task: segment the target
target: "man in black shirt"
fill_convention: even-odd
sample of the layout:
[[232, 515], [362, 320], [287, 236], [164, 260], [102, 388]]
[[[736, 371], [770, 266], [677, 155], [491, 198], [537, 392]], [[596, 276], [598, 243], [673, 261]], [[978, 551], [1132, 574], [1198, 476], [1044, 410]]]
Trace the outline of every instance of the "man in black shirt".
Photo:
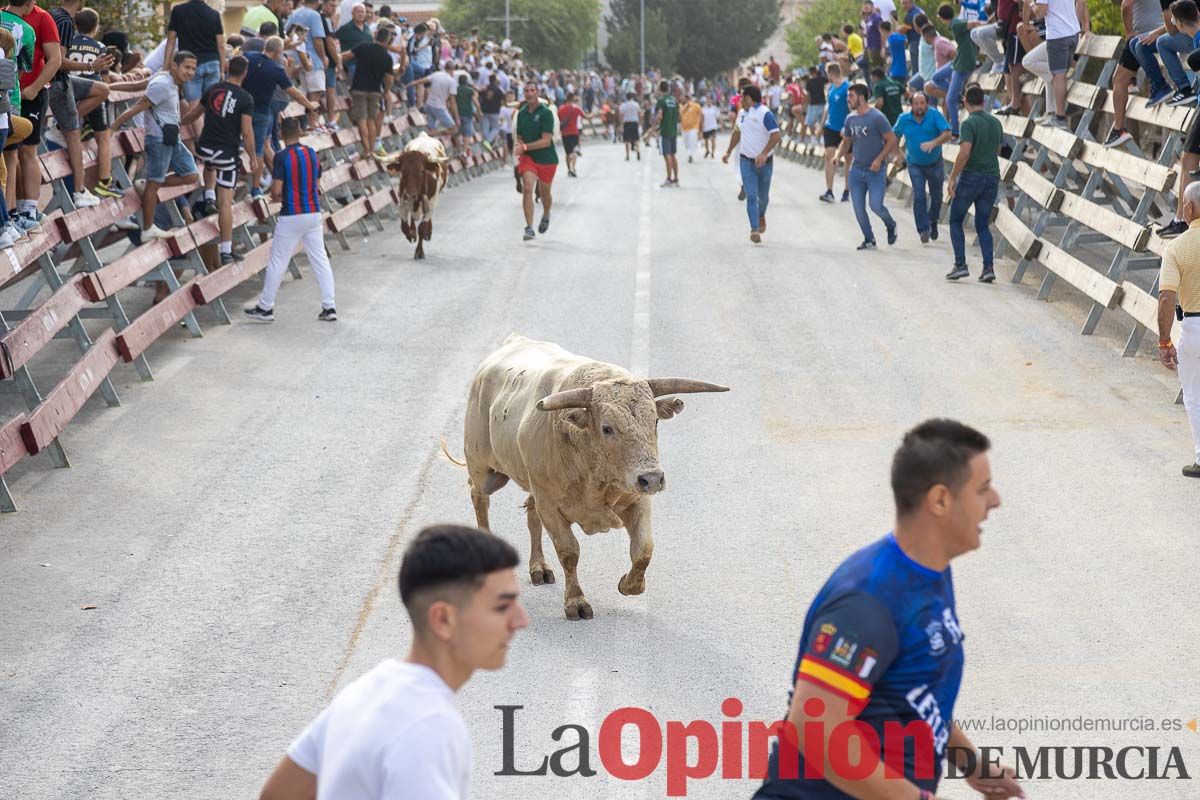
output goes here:
[[178, 50], [185, 50], [195, 54], [197, 61], [195, 77], [184, 84], [183, 97], [190, 102], [198, 101], [206, 90], [222, 79], [226, 72], [225, 41], [221, 16], [202, 0], [189, 0], [171, 8], [163, 64], [171, 64], [173, 55]]
[[[206, 91], [200, 103], [185, 115], [182, 124], [186, 124], [203, 112], [204, 125], [196, 146], [196, 156], [204, 165], [206, 211], [215, 198], [220, 232], [220, 257], [222, 266], [236, 259], [232, 252], [232, 214], [233, 196], [237, 183], [241, 145], [254, 141], [254, 134], [251, 126], [254, 103], [251, 95], [241, 87], [249, 66], [245, 56], [234, 56], [228, 63], [226, 80], [215, 84]], [[248, 156], [251, 172], [257, 169], [253, 148], [249, 148]]]
[[479, 94], [479, 104], [483, 115], [482, 134], [485, 143], [493, 147], [500, 128], [500, 111], [504, 102], [504, 94], [500, 89], [497, 76], [493, 73], [488, 76], [488, 84]]
[[381, 25], [375, 33], [374, 41], [356, 45], [351, 52], [343, 55], [343, 61], [356, 65], [350, 89], [351, 98], [350, 117], [358, 129], [365, 153], [382, 157], [385, 153], [381, 143], [377, 144], [382, 122], [382, 104], [386, 102], [390, 106], [394, 64], [387, 48], [392, 36], [392, 29]]
[[[96, 165], [97, 179], [94, 193], [101, 197], [119, 197], [124, 193], [111, 182], [112, 138], [108, 123], [108, 104], [106, 100], [109, 93], [109, 88], [103, 77], [115, 64], [115, 59], [107, 53], [107, 47], [93, 37], [98, 31], [99, 15], [94, 9], [83, 8], [74, 12], [75, 34], [69, 45], [63, 44], [70, 62], [88, 66], [86, 70], [78, 73], [78, 79], [89, 81], [87, 93], [80, 95], [78, 84], [75, 89], [75, 97], [80, 114], [94, 135], [97, 147]], [[95, 109], [87, 110], [93, 100], [97, 101]]]
[[815, 66], [809, 66], [809, 74], [805, 86], [808, 102], [802, 128], [804, 135], [812, 137], [813, 143], [820, 145], [818, 140], [822, 125], [826, 102], [825, 88], [828, 80], [819, 72]]

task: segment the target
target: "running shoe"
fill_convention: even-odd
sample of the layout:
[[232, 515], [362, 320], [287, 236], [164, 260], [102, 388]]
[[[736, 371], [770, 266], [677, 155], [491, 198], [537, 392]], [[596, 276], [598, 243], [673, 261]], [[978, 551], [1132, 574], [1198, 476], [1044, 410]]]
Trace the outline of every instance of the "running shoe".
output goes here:
[[20, 238], [14, 236], [8, 227], [0, 229], [0, 249], [10, 249]]
[[938, 227], [935, 221], [931, 225], [929, 235], [930, 239], [936, 241], [938, 238]]
[[1191, 478], [1200, 478], [1200, 463], [1194, 463], [1183, 467], [1182, 472], [1183, 476]]
[[819, 196], [819, 200], [829, 203], [834, 203], [836, 200], [834, 195], [831, 190], [827, 190], [825, 193]]
[[761, 242], [761, 234], [758, 230], [753, 230], [750, 234], [750, 240], [756, 244]]
[[0, 231], [6, 233], [12, 237], [14, 241], [26, 238], [27, 234], [24, 230], [10, 220], [10, 221], [3, 226]]
[[957, 281], [962, 278], [970, 276], [969, 270], [965, 264], [958, 265], [955, 265], [953, 269], [945, 275], [945, 279]]
[[145, 239], [165, 239], [170, 238], [173, 234], [167, 231], [165, 231], [152, 224], [150, 227], [140, 232], [144, 240]]
[[18, 212], [12, 216], [12, 222], [18, 226], [24, 231], [28, 233], [40, 227], [40, 222], [28, 213]]
[[989, 284], [995, 281], [995, 275], [993, 269], [990, 267], [984, 267], [982, 273], [978, 279], [982, 283]]
[[249, 195], [251, 199], [261, 198], [265, 196], [263, 190], [257, 187], [253, 187], [250, 191]]
[[141, 231], [141, 226], [137, 219], [132, 215], [113, 223], [113, 227], [119, 230], [130, 231]]
[[891, 226], [887, 227], [887, 242], [889, 246], [895, 244], [898, 239], [896, 225]]
[[543, 216], [539, 224], [538, 229], [538, 233], [545, 234], [548, 229], [550, 225], [550, 218], [547, 216]]
[[841, 198], [841, 202], [850, 202], [850, 194], [848, 189], [843, 191]]
[[743, 202], [746, 198], [746, 194], [744, 188], [744, 187], [739, 189], [738, 200]]
[[262, 309], [260, 306], [256, 305], [244, 309], [245, 316], [254, 321], [268, 323], [274, 321], [274, 317], [273, 310]]
[[100, 205], [101, 200], [85, 188], [73, 194], [73, 202], [77, 208], [94, 207]]
[[1146, 108], [1152, 108], [1157, 106], [1169, 99], [1175, 92], [1168, 86], [1157, 91], [1153, 92], [1147, 101]]
[[1166, 101], [1166, 105], [1174, 107], [1190, 105], [1195, 103], [1197, 96], [1196, 89], [1189, 84], [1186, 88], [1175, 91]]
[[216, 215], [218, 212], [217, 204], [214, 200], [207, 199], [203, 200], [201, 208], [202, 212], [201, 216], [208, 217], [206, 216]]
[[670, 188], [672, 184], [672, 181], [668, 179], [661, 184], [660, 183], [660, 188]]
[[233, 251], [227, 253], [223, 252], [220, 255], [220, 260], [221, 266], [226, 266], [235, 262], [239, 262], [244, 260], [243, 256]]
[[918, 233], [922, 244], [928, 243], [930, 239], [930, 235], [928, 231], [922, 231]]
[[118, 198], [123, 197], [123, 190], [114, 184], [111, 178], [102, 181], [98, 181], [95, 187], [92, 191], [96, 196], [104, 198]]
[[862, 251], [875, 250], [877, 247], [876, 241], [867, 239], [863, 241], [856, 249], [858, 251]]
[[1132, 136], [1127, 130], [1114, 128], [1103, 143], [1104, 147], [1109, 148], [1115, 147], [1132, 140]]
[[337, 313], [335, 308], [329, 307], [331, 308], [323, 308], [318, 316], [318, 320], [329, 322], [337, 321]]
[[1175, 238], [1188, 230], [1188, 223], [1182, 220], [1174, 220], [1157, 230], [1157, 235], [1161, 238]]
[[524, 231], [523, 240], [527, 241], [531, 240], [535, 238], [535, 231], [531, 226], [527, 226]]

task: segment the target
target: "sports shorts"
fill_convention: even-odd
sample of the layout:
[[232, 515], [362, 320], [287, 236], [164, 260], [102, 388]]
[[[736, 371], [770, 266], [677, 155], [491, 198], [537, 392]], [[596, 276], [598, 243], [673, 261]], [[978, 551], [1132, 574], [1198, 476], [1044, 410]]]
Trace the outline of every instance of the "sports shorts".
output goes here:
[[563, 134], [562, 139], [563, 147], [565, 154], [569, 155], [575, 152], [578, 147], [580, 138], [579, 134]]
[[623, 125], [623, 133], [622, 137], [624, 142], [629, 143], [637, 143], [639, 139], [639, 128], [637, 122], [625, 122]]
[[208, 168], [214, 170], [216, 177], [216, 186], [231, 190], [236, 188], [240, 164], [236, 151], [197, 145], [196, 158]]
[[828, 127], [823, 127], [822, 131], [823, 135], [823, 140], [825, 148], [836, 148], [840, 146], [843, 138], [841, 132], [832, 129]]
[[523, 174], [527, 172], [531, 172], [535, 174], [540, 182], [549, 183], [553, 181], [557, 168], [557, 164], [543, 164], [535, 162], [528, 154], [523, 154], [520, 158], [517, 166], [518, 174]]
[[676, 155], [678, 140], [676, 136], [660, 136], [660, 154], [664, 156], [672, 155]]

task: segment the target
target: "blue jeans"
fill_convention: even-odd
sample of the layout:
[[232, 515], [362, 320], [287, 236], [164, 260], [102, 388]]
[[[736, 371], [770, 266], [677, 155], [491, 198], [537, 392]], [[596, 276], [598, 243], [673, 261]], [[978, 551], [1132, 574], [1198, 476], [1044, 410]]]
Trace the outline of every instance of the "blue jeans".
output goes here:
[[252, 113], [252, 129], [254, 136], [254, 151], [257, 156], [261, 157], [263, 153], [265, 144], [272, 126], [273, 118], [269, 108], [260, 109], [255, 108]]
[[956, 137], [959, 135], [959, 118], [960, 102], [971, 73], [967, 72], [952, 71], [947, 98], [948, 119], [952, 135]]
[[484, 141], [494, 145], [500, 127], [499, 114], [495, 114], [484, 114], [482, 124], [482, 134]]
[[884, 167], [874, 173], [868, 168], [855, 165], [850, 168], [849, 183], [851, 198], [856, 218], [866, 241], [875, 241], [867, 210], [868, 196], [871, 210], [882, 220], [889, 231], [895, 229], [895, 222], [884, 204], [886, 185], [886, 173]]
[[1164, 77], [1156, 56], [1157, 49], [1155, 44], [1146, 45], [1134, 40], [1133, 54], [1145, 72], [1151, 86], [1151, 95], [1159, 93], [1170, 88]]
[[214, 60], [197, 65], [194, 77], [185, 83], [183, 95], [186, 100], [193, 102], [200, 99], [208, 88], [220, 81], [220, 66], [219, 61]]
[[908, 171], [912, 182], [914, 218], [918, 233], [930, 232], [931, 226], [936, 225], [941, 213], [944, 181], [944, 162], [940, 159], [932, 164], [924, 165], [908, 163]]
[[411, 108], [416, 106], [416, 90], [415, 86], [407, 86], [410, 83], [415, 79], [413, 66], [410, 60], [407, 64], [403, 74], [402, 83], [406, 85], [406, 103]]
[[760, 217], [764, 217], [769, 201], [769, 193], [773, 169], [773, 159], [769, 159], [762, 167], [758, 167], [753, 159], [743, 156], [739, 156], [739, 162], [742, 185], [746, 194], [745, 204], [751, 230], [758, 230]]
[[975, 172], [964, 172], [960, 174], [950, 207], [949, 226], [956, 265], [966, 265], [964, 223], [967, 212], [973, 207], [974, 220], [985, 270], [993, 267], [993, 241], [989, 223], [991, 212], [997, 201], [999, 177]]
[[1159, 37], [1156, 42], [1156, 48], [1161, 57], [1170, 79], [1176, 88], [1181, 90], [1192, 85], [1181, 61], [1181, 55], [1184, 57], [1194, 49], [1192, 38], [1185, 33], [1179, 32], [1175, 34], [1165, 34]]

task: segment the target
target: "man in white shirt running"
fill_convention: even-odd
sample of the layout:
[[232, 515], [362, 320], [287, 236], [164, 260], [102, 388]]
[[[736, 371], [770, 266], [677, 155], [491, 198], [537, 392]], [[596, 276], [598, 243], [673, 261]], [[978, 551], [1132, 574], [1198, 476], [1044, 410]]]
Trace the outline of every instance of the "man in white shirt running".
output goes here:
[[455, 705], [455, 693], [477, 669], [496, 670], [504, 665], [512, 635], [528, 625], [528, 616], [519, 601], [518, 583], [514, 570], [519, 561], [516, 551], [506, 541], [478, 529], [442, 524], [422, 530], [406, 551], [399, 572], [399, 592], [413, 624], [413, 640], [406, 660], [387, 659], [345, 687], [290, 746], [263, 789], [260, 800], [310, 800], [314, 797], [377, 800], [405, 797], [426, 800], [465, 800], [469, 794], [471, 748], [467, 728]]

